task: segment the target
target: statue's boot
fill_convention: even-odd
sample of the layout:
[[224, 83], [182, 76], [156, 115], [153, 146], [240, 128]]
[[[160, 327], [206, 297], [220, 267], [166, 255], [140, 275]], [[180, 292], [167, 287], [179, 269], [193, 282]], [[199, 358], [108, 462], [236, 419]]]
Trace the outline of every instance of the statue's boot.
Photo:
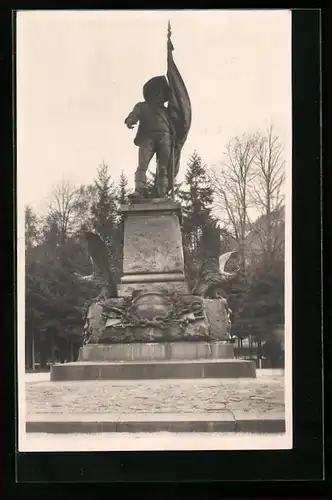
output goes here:
[[128, 198], [131, 202], [138, 201], [142, 198], [142, 195], [135, 189], [133, 192], [128, 195]]
[[146, 197], [146, 174], [145, 172], [141, 170], [137, 170], [135, 174], [135, 191], [128, 195], [129, 200], [132, 201], [139, 200]]

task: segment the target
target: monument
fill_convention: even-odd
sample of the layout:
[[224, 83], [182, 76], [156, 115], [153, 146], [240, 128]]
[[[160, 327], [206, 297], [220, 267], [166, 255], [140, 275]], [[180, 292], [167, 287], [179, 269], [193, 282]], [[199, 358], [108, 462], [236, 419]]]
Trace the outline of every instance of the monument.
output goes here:
[[[186, 280], [181, 230], [181, 205], [174, 201], [174, 181], [178, 173], [181, 151], [191, 126], [191, 102], [185, 85], [173, 58], [173, 48], [169, 24], [167, 42], [167, 76], [152, 77], [143, 87], [144, 101], [137, 103], [124, 121], [129, 130], [139, 123], [134, 143], [138, 148], [138, 164], [135, 175], [135, 186], [128, 205], [121, 208], [124, 219], [123, 265], [121, 282], [116, 284], [108, 265], [107, 249], [97, 234], [86, 233], [89, 251], [96, 272], [80, 279], [99, 283], [100, 293], [90, 306], [85, 320], [84, 339], [77, 362], [52, 365], [51, 380], [185, 378], [256, 377], [255, 362], [234, 359], [229, 329], [230, 313], [223, 291], [223, 284], [226, 278], [220, 271], [219, 261], [220, 249], [220, 235], [216, 226], [212, 224], [206, 228], [202, 238], [203, 262], [195, 288], [190, 290]], [[155, 198], [147, 196], [146, 172], [153, 155], [156, 155]]]

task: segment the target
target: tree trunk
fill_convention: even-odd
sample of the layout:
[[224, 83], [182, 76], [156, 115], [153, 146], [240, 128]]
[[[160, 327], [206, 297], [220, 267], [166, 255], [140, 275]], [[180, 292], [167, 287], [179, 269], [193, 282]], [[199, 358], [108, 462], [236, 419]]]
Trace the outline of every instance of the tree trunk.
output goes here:
[[30, 369], [30, 346], [28, 340], [28, 335], [26, 335], [25, 338], [25, 370]]
[[246, 273], [246, 269], [245, 250], [245, 244], [243, 238], [242, 241], [239, 242], [239, 266], [241, 275], [244, 277]]
[[258, 340], [257, 345], [257, 357], [259, 365], [259, 367], [261, 367], [262, 359], [261, 344], [261, 340]]
[[46, 348], [45, 346], [45, 342], [43, 342], [41, 346], [40, 353], [40, 368], [45, 369], [47, 365], [47, 352], [45, 352]]
[[33, 329], [32, 332], [32, 338], [31, 349], [32, 365], [32, 369], [34, 372], [35, 368], [35, 333]]

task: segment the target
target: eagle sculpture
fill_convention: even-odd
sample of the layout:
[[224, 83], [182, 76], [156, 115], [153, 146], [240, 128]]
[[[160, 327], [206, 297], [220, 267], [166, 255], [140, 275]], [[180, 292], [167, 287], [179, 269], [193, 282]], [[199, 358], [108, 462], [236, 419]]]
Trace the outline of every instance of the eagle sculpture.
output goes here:
[[217, 225], [217, 221], [213, 220], [207, 220], [202, 232], [199, 244], [201, 264], [198, 270], [196, 283], [193, 288], [192, 293], [206, 297], [215, 298], [218, 296], [225, 296], [224, 286], [227, 286], [237, 275], [237, 271], [228, 273], [225, 269], [227, 264], [233, 255], [237, 253], [236, 251], [227, 252], [221, 255], [221, 230]]
[[234, 272], [230, 273], [225, 271], [225, 268], [228, 262], [232, 257], [235, 254], [237, 254], [237, 251], [232, 251], [222, 254], [219, 258], [219, 268], [221, 275], [225, 277], [225, 278], [229, 278], [234, 276], [237, 274]]
[[82, 281], [88, 282], [92, 282], [101, 286], [102, 288], [100, 293], [97, 299], [117, 297], [117, 286], [113, 274], [110, 269], [108, 258], [108, 251], [106, 246], [98, 234], [88, 231], [83, 234], [87, 243], [88, 251], [94, 270], [91, 275], [83, 276], [78, 273], [74, 275]]

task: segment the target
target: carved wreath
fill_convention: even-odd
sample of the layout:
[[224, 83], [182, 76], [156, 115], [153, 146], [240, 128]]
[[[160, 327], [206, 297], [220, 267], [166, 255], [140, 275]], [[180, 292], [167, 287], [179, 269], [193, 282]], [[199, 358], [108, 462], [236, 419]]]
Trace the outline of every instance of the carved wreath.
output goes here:
[[117, 300], [109, 300], [104, 303], [103, 312], [104, 319], [119, 319], [119, 323], [112, 325], [113, 328], [142, 327], [152, 326], [166, 329], [175, 325], [179, 326], [183, 331], [189, 323], [193, 323], [204, 317], [202, 302], [199, 298], [195, 298], [187, 302], [180, 296], [175, 293], [170, 294], [163, 294], [171, 305], [170, 309], [165, 316], [151, 319], [144, 318], [138, 315], [133, 305], [135, 296], [129, 297], [124, 299], [120, 306]]

